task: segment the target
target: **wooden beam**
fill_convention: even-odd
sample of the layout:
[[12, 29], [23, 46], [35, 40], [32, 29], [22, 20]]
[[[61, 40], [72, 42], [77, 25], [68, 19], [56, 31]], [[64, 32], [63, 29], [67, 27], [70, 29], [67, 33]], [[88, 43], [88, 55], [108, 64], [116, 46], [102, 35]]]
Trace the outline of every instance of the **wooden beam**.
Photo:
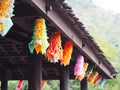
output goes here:
[[[14, 14], [15, 14], [15, 17], [25, 17], [25, 16], [32, 16], [35, 15], [35, 16], [39, 14], [31, 6], [25, 2], [26, 0], [19, 0], [22, 1], [22, 2], [18, 3], [16, 3], [14, 8]], [[23, 3], [22, 3], [23, 2]]]
[[71, 25], [65, 21], [63, 13], [59, 12], [60, 11], [55, 11], [53, 8], [53, 10], [48, 12], [46, 16], [46, 0], [27, 0], [27, 1], [38, 13], [43, 14], [44, 18], [45, 16], [47, 20], [48, 19], [50, 22], [51, 23], [55, 26], [56, 26], [57, 29], [65, 36], [72, 41], [77, 48], [81, 51], [88, 57], [90, 57], [88, 58], [94, 62], [92, 63], [95, 63], [98, 67], [99, 68], [109, 77], [106, 78], [113, 78], [113, 76], [111, 74], [112, 71], [109, 69], [107, 67], [104, 63], [100, 64], [99, 65], [99, 60], [95, 55], [91, 48], [90, 49], [89, 45], [85, 45], [87, 46], [83, 49], [82, 48], [82, 41], [80, 37], [78, 31], [79, 33], [81, 29], [79, 27], [79, 31], [77, 30], [72, 30], [74, 29], [70, 27]]
[[34, 28], [34, 24], [29, 23], [26, 19], [25, 21], [25, 18], [21, 17], [13, 17], [12, 19], [14, 23], [21, 27], [23, 29], [28, 32], [32, 32]]

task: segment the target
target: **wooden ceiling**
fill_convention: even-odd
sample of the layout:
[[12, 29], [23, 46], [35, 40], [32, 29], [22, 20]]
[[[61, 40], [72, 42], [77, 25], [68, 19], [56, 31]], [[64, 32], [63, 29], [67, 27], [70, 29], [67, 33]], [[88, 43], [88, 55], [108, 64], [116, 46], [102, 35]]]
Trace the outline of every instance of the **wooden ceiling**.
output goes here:
[[[14, 12], [15, 16], [13, 17], [12, 18], [14, 24], [13, 26], [5, 37], [1, 37], [0, 35], [0, 74], [1, 72], [2, 74], [2, 70], [7, 70], [9, 80], [13, 80], [28, 79], [32, 73], [30, 69], [30, 63], [31, 55], [28, 48], [28, 43], [29, 43], [31, 39], [34, 26], [34, 22], [36, 18], [45, 18], [48, 32], [48, 36], [50, 36], [52, 32], [59, 31], [60, 31], [55, 24], [51, 23], [51, 20], [48, 19], [43, 13], [44, 12], [39, 13], [38, 10], [37, 10], [30, 5], [27, 0], [15, 0], [15, 5]], [[73, 22], [73, 19], [76, 21], [77, 25], [79, 25], [81, 30], [80, 32], [80, 38], [86, 43], [92, 42], [93, 44], [91, 46], [93, 47], [92, 50], [102, 53], [101, 51], [93, 41], [92, 37], [89, 36], [89, 41], [88, 38], [88, 34], [84, 29], [84, 27], [82, 27], [82, 23], [78, 22], [79, 19], [74, 16], [75, 15], [70, 12], [72, 12], [71, 8], [64, 3], [63, 4], [64, 8], [62, 9], [66, 8], [65, 11], [69, 13], [67, 14], [65, 13], [67, 17], [62, 17], [66, 20], [70, 19], [71, 20], [72, 20], [71, 24], [69, 21], [65, 21], [68, 23], [73, 27], [76, 29], [78, 28]], [[40, 54], [41, 56], [42, 64], [43, 68], [42, 69], [43, 79], [59, 79], [60, 74], [59, 76], [60, 67], [61, 67], [59, 63], [53, 64], [55, 63], [49, 63], [46, 59], [45, 61], [45, 57]], [[88, 56], [81, 51], [74, 45], [74, 50], [73, 52], [71, 61], [69, 66], [66, 67], [70, 68], [70, 78], [73, 79], [74, 79], [73, 69], [74, 67], [76, 57], [78, 54], [82, 54], [85, 56], [85, 60], [91, 64], [89, 65], [95, 65], [95, 63], [89, 59], [90, 56]], [[116, 73], [114, 69], [108, 61], [103, 61], [111, 71], [112, 73], [110, 74]], [[68, 36], [64, 35], [63, 32], [61, 32], [62, 36], [62, 43], [64, 43], [66, 39], [69, 39]], [[109, 78], [105, 73], [101, 73], [103, 72], [97, 65], [97, 67], [96, 69], [103, 75], [108, 78]], [[59, 4], [62, 2], [62, 0], [57, 0], [61, 2], [53, 3], [54, 5]], [[103, 55], [102, 59], [105, 58], [104, 55], [101, 54], [102, 57]], [[0, 75], [0, 79], [2, 78], [1, 73]], [[97, 49], [97, 50], [93, 48], [96, 47], [97, 47]], [[71, 19], [71, 15], [74, 18]], [[74, 32], [79, 33], [76, 31], [74, 30]], [[58, 5], [56, 9], [55, 10], [57, 9], [59, 5]], [[93, 46], [94, 45], [96, 46]], [[96, 54], [97, 56], [97, 53]]]

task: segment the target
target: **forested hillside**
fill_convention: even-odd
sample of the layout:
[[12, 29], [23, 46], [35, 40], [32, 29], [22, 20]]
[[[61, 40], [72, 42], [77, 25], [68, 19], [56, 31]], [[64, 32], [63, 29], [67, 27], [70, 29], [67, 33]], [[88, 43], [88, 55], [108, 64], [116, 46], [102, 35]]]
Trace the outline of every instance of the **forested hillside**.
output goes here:
[[[66, 0], [67, 3], [72, 7], [74, 12], [75, 12], [76, 16], [80, 18], [80, 21], [82, 21], [84, 25], [85, 28], [86, 26], [86, 30], [94, 37], [94, 39], [103, 51], [106, 56], [108, 59], [116, 69], [118, 72], [116, 79], [108, 80], [104, 87], [102, 89], [95, 86], [89, 84], [89, 90], [120, 90], [120, 38], [120, 14], [112, 14], [111, 12], [107, 11], [100, 7], [96, 6], [92, 0]], [[48, 81], [46, 85], [45, 86], [44, 90], [59, 90], [59, 81]], [[80, 86], [80, 82], [76, 80], [71, 80], [70, 83], [71, 90], [79, 90]], [[9, 90], [14, 90], [10, 88], [14, 87], [15, 89], [16, 84], [13, 84], [11, 81], [9, 84]], [[24, 88], [27, 88], [27, 83], [26, 81], [22, 90], [28, 90]]]
[[[66, 0], [73, 9], [75, 12], [76, 16], [80, 18], [80, 22], [81, 20], [84, 24], [84, 25], [88, 31], [94, 38], [98, 44], [98, 45], [102, 45], [100, 47], [102, 48], [105, 53], [106, 56], [108, 56], [108, 58], [112, 63], [112, 64], [116, 66], [116, 68], [120, 67], [118, 63], [118, 66], [115, 65], [119, 62], [120, 62], [120, 39], [119, 41], [120, 35], [120, 14], [112, 14], [111, 12], [104, 10], [104, 9], [97, 6], [95, 6], [94, 2], [91, 1], [93, 0], [74, 0], [76, 1], [70, 0]], [[103, 44], [106, 43], [107, 47], [110, 47], [105, 49], [110, 49], [110, 50], [105, 50], [102, 44]], [[111, 50], [110, 48], [112, 48], [114, 52], [111, 52]], [[117, 63], [114, 62], [116, 59]], [[117, 53], [118, 51], [118, 55]], [[109, 52], [106, 52], [107, 51]]]
[[[107, 11], [100, 7], [95, 5], [95, 3], [91, 0], [66, 0], [67, 4], [68, 2], [71, 7], [72, 7], [75, 12], [76, 16], [80, 18], [80, 22], [81, 21], [84, 23], [84, 27], [86, 27], [86, 29], [94, 38], [97, 43], [103, 51], [106, 56], [108, 59], [116, 69], [118, 71], [118, 75], [117, 75], [116, 79], [113, 79], [107, 82], [103, 89], [100, 89], [94, 86], [92, 86], [90, 85], [91, 90], [120, 90], [120, 38], [120, 14], [114, 14], [111, 12]], [[93, 88], [94, 87], [96, 88]]]

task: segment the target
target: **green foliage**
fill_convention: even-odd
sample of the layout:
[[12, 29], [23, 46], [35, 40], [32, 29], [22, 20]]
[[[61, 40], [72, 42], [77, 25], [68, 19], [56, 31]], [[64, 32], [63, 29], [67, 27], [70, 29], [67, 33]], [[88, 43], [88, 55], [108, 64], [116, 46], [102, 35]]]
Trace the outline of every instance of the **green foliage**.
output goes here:
[[47, 82], [43, 90], [59, 90], [60, 86], [59, 88], [59, 81], [57, 80], [51, 80], [47, 81]]
[[118, 56], [118, 52], [116, 48], [113, 44], [110, 44], [107, 40], [102, 38], [102, 37], [94, 35], [94, 39], [97, 43], [99, 47], [100, 45], [101, 50], [102, 48], [103, 54], [109, 59], [107, 60], [114, 61], [118, 58], [115, 56]]
[[[8, 81], [8, 90], [16, 90], [16, 87], [19, 81], [15, 80], [17, 81]], [[28, 90], [28, 82], [26, 81], [25, 80], [21, 89], [22, 90]]]
[[79, 90], [80, 88], [80, 81], [76, 80], [70, 80], [70, 90]]

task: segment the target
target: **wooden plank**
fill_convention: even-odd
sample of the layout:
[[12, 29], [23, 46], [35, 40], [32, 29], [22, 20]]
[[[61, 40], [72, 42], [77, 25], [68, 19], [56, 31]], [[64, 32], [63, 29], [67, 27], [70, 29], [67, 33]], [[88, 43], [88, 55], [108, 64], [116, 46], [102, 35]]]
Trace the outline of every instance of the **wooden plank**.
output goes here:
[[28, 32], [32, 32], [34, 27], [34, 24], [32, 24], [26, 21], [24, 17], [13, 17], [12, 19], [14, 23], [21, 27], [23, 29]]
[[[94, 53], [89, 46], [90, 45], [86, 45], [86, 46], [83, 50], [82, 47], [82, 41], [78, 34], [80, 33], [76, 33], [75, 30], [73, 30], [67, 22], [66, 23], [63, 17], [64, 17], [63, 15], [58, 13], [58, 10], [57, 12], [53, 9], [51, 12], [50, 10], [46, 16], [46, 12], [45, 7], [46, 3], [45, 0], [27, 0], [27, 1], [32, 7], [36, 9], [37, 12], [38, 10], [38, 13], [42, 13], [44, 17], [46, 17], [50, 22], [51, 23], [55, 26], [56, 26], [57, 29], [65, 36], [72, 41], [77, 48], [81, 51], [88, 57], [89, 57], [89, 59], [93, 61], [98, 67], [99, 68], [109, 77], [106, 78], [113, 78], [113, 76], [111, 74], [112, 71], [109, 69], [107, 67], [104, 63], [100, 64], [99, 65], [99, 60], [95, 55]], [[80, 32], [79, 30], [78, 32]]]

